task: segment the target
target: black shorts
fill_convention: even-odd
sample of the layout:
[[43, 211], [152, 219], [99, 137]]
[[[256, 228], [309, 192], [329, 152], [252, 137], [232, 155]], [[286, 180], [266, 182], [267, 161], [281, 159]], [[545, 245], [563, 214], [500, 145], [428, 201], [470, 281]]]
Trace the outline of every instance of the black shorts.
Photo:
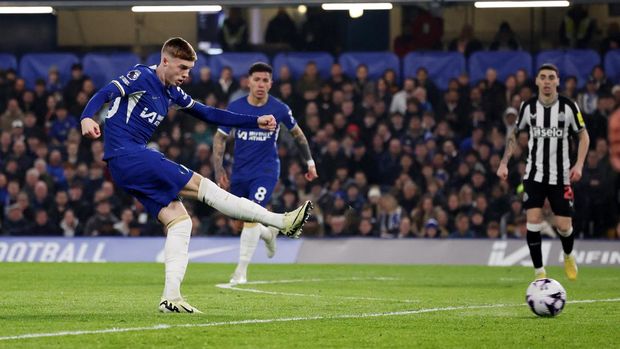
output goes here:
[[524, 187], [523, 204], [524, 209], [537, 208], [542, 208], [544, 204], [545, 199], [548, 199], [552, 210], [555, 215], [560, 216], [571, 217], [574, 210], [573, 205], [574, 195], [570, 185], [553, 185], [541, 183], [529, 180], [524, 180], [523, 183]]

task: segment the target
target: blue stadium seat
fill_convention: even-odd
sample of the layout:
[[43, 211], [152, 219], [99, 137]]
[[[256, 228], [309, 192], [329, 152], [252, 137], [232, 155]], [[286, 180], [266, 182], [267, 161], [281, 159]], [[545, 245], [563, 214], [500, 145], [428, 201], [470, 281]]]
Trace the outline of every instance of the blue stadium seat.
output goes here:
[[616, 84], [620, 83], [620, 49], [615, 49], [617, 50], [612, 50], [608, 52], [605, 56], [605, 63], [604, 68], [607, 76], [609, 80]]
[[258, 61], [269, 63], [269, 59], [265, 54], [257, 52], [249, 52], [245, 53], [225, 53], [218, 55], [214, 55], [210, 57], [210, 66], [212, 70], [212, 78], [217, 81], [219, 78], [220, 72], [223, 67], [228, 66], [232, 69], [233, 76], [237, 79], [242, 75], [246, 75], [249, 68], [252, 64]]
[[83, 59], [84, 71], [93, 81], [96, 87], [100, 88], [104, 86], [113, 79], [127, 72], [132, 67], [140, 63], [139, 57], [132, 53], [113, 53], [107, 54], [91, 53], [85, 55]]
[[19, 75], [25, 79], [27, 88], [33, 88], [35, 83], [36, 79], [41, 78], [47, 80], [49, 70], [54, 67], [58, 70], [61, 82], [65, 84], [70, 80], [71, 74], [71, 67], [74, 63], [78, 63], [79, 59], [76, 55], [69, 53], [36, 53], [32, 54], [27, 54], [22, 57], [20, 61], [19, 71]]
[[527, 51], [480, 51], [472, 54], [469, 59], [469, 66], [470, 82], [474, 84], [485, 78], [487, 68], [492, 68], [496, 69], [498, 78], [501, 82], [505, 81], [506, 77], [520, 69], [525, 69], [531, 77], [533, 73], [532, 68], [532, 57]]
[[[200, 52], [197, 52], [198, 59], [195, 63], [195, 65], [191, 72], [192, 77], [194, 81], [198, 81], [200, 74], [200, 69], [204, 67], [208, 67], [208, 59], [206, 55]], [[146, 60], [145, 64], [149, 66], [154, 65], [158, 65], [160, 62], [160, 52], [156, 52], [149, 55]], [[212, 75], [212, 79], [214, 78]]]
[[288, 53], [281, 53], [276, 55], [273, 60], [274, 74], [274, 79], [279, 79], [279, 70], [284, 65], [288, 66], [294, 79], [297, 79], [303, 75], [307, 63], [311, 61], [315, 62], [317, 66], [319, 74], [323, 79], [329, 78], [331, 66], [334, 62], [334, 59], [332, 55], [326, 52], [292, 52]]
[[443, 90], [447, 89], [450, 79], [457, 77], [466, 70], [466, 65], [464, 55], [458, 52], [426, 51], [428, 52], [412, 52], [406, 55], [403, 60], [403, 76], [406, 78], [415, 77], [418, 69], [422, 67], [426, 68], [431, 79], [439, 88]]
[[6, 53], [0, 53], [0, 70], [14, 69], [15, 71], [17, 68], [17, 61], [14, 55]]
[[342, 54], [339, 58], [339, 62], [342, 66], [344, 73], [353, 80], [356, 76], [355, 72], [359, 64], [365, 64], [368, 66], [369, 74], [369, 78], [374, 80], [382, 76], [385, 70], [389, 68], [393, 69], [396, 73], [397, 78], [400, 80], [400, 63], [398, 58], [393, 52], [351, 52]]
[[536, 60], [536, 67], [538, 67], [544, 63], [552, 63], [556, 65], [560, 71], [560, 77], [561, 79], [572, 74], [577, 77], [577, 87], [582, 88], [585, 84], [592, 69], [595, 65], [600, 64], [600, 56], [596, 51], [590, 50], [550, 50], [548, 51], [543, 51], [538, 54]]

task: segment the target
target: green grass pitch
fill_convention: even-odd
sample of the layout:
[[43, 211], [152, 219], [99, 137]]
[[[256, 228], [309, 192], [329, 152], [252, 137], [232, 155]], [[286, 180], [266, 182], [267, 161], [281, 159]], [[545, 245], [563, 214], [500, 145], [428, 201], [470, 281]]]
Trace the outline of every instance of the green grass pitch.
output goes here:
[[235, 266], [222, 264], [190, 264], [182, 291], [191, 304], [202, 310], [205, 314], [161, 314], [156, 310], [163, 285], [163, 264], [63, 264], [1, 263], [0, 268], [0, 348], [263, 348], [593, 348], [620, 348], [620, 269], [581, 267], [578, 282], [569, 282], [560, 268], [548, 268], [548, 275], [563, 284], [567, 291], [569, 303], [557, 318], [537, 318], [524, 303], [525, 291], [533, 275], [532, 269], [523, 267], [338, 265], [250, 265], [249, 281], [267, 281], [246, 284], [233, 289], [215, 287], [219, 283], [226, 283]]

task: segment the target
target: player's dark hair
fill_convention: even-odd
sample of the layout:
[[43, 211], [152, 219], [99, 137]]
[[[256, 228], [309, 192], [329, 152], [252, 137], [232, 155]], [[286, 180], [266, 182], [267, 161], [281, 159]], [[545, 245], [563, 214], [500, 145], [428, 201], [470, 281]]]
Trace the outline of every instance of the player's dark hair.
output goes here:
[[554, 71], [559, 77], [559, 70], [556, 65], [555, 65], [551, 63], [544, 63], [538, 68], [537, 75], [543, 70], [550, 70]]
[[273, 74], [273, 69], [269, 64], [262, 62], [257, 62], [253, 64], [252, 65], [248, 71], [248, 76], [251, 76], [253, 73], [258, 72], [265, 72], [271, 74]]
[[173, 57], [178, 58], [189, 61], [196, 61], [197, 57], [196, 53], [191, 44], [182, 38], [178, 37], [174, 37], [169, 39], [163, 44], [161, 52], [162, 54], [167, 53]]

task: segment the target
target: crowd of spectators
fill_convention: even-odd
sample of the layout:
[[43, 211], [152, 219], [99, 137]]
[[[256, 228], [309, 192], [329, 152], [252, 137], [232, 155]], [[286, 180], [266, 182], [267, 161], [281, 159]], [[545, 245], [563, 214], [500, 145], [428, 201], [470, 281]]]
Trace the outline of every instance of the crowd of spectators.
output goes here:
[[[506, 132], [511, 132], [521, 102], [537, 94], [532, 75], [521, 69], [499, 82], [496, 71], [489, 68], [483, 81], [470, 81], [466, 73], [450, 81], [447, 90], [439, 90], [423, 67], [403, 81], [389, 68], [379, 79], [368, 79], [368, 67], [359, 65], [354, 76], [346, 76], [338, 63], [332, 64], [329, 79], [322, 79], [312, 61], [298, 80], [285, 65], [279, 70], [270, 93], [289, 105], [309, 140], [320, 178], [308, 184], [303, 175], [305, 170], [290, 135], [285, 131], [280, 134], [281, 179], [268, 207], [279, 213], [292, 209], [302, 200], [309, 199], [317, 203], [313, 216], [304, 229], [305, 236], [329, 237], [360, 236], [391, 238], [524, 238], [526, 230], [522, 201], [521, 179], [526, 167], [527, 132], [518, 136], [519, 146], [511, 162], [509, 180], [503, 183], [494, 175], [503, 152]], [[163, 228], [138, 201], [114, 186], [103, 160], [102, 138], [94, 141], [81, 137], [79, 116], [96, 89], [91, 79], [84, 74], [80, 64], [72, 66], [70, 81], [60, 81], [59, 72], [52, 69], [31, 88], [12, 69], [0, 73], [0, 235], [117, 236], [162, 236]], [[575, 76], [562, 80], [561, 93], [578, 102], [592, 140], [581, 182], [575, 184], [575, 233], [582, 238], [620, 238], [618, 207], [620, 180], [608, 165], [607, 118], [620, 104], [620, 85], [612, 85], [601, 66], [594, 67], [583, 89], [578, 89]], [[172, 108], [149, 145], [204, 176], [213, 179], [211, 148], [216, 125], [208, 125]], [[225, 108], [228, 102], [248, 94], [247, 76], [237, 80], [229, 67], [224, 67], [219, 76], [212, 76], [209, 67], [201, 68], [198, 79], [185, 82], [184, 90], [207, 105]], [[229, 219], [204, 204], [186, 201], [196, 235], [236, 236]], [[515, 49], [520, 45], [508, 25], [502, 26], [496, 39], [498, 49]], [[453, 49], [465, 52], [480, 49], [468, 27], [453, 43]], [[225, 35], [244, 41], [242, 22], [236, 16], [227, 24], [236, 29]], [[274, 20], [280, 27], [292, 24], [281, 10]], [[545, 234], [553, 238], [551, 214], [548, 207]], [[224, 162], [229, 170], [232, 159], [228, 154]], [[105, 124], [105, 112], [95, 118]]]
[[[440, 91], [422, 68], [401, 83], [390, 69], [377, 80], [369, 80], [367, 67], [359, 65], [355, 76], [346, 76], [338, 64], [333, 64], [328, 80], [320, 79], [314, 63], [310, 61], [303, 76], [295, 82], [286, 66], [280, 70], [271, 92], [290, 106], [310, 142], [320, 176], [319, 180], [309, 183], [303, 177], [304, 166], [288, 133], [282, 132], [278, 150], [282, 161], [281, 179], [269, 207], [279, 212], [292, 209], [300, 200], [311, 199], [318, 204], [305, 230], [305, 235], [318, 237], [367, 236], [388, 238], [507, 237], [522, 238], [525, 233], [525, 220], [520, 197], [520, 181], [525, 168], [527, 133], [518, 136], [520, 146], [510, 165], [511, 173], [507, 182], [498, 181], [495, 172], [503, 151], [506, 131], [511, 131], [521, 102], [533, 96], [536, 89], [526, 71], [521, 70], [500, 82], [494, 69], [488, 69], [485, 79], [471, 84], [466, 73], [451, 81], [446, 91]], [[77, 63], [70, 81], [61, 83], [52, 69], [47, 80], [38, 80], [32, 90], [26, 88], [24, 80], [9, 70], [0, 75], [0, 226], [4, 235], [123, 236], [157, 236], [164, 233], [155, 217], [149, 216], [139, 202], [115, 187], [102, 160], [102, 140], [92, 141], [82, 137], [79, 128], [79, 114], [96, 89]], [[606, 133], [608, 116], [620, 103], [620, 86], [609, 83], [602, 67], [596, 66], [582, 91], [576, 89], [576, 78], [567, 78], [562, 85], [562, 93], [577, 101], [584, 115], [592, 142], [582, 180], [575, 185], [575, 230], [580, 237], [616, 237], [618, 179], [608, 166]], [[211, 146], [215, 126], [202, 123], [175, 109], [171, 109], [150, 144], [171, 159], [183, 164], [212, 179]], [[236, 81], [227, 67], [218, 78], [211, 77], [209, 68], [201, 68], [198, 81], [190, 81], [184, 87], [189, 94], [211, 106], [225, 108], [230, 98], [237, 98], [247, 93], [247, 77]], [[234, 235], [229, 220], [204, 204], [188, 202], [197, 235]]]

